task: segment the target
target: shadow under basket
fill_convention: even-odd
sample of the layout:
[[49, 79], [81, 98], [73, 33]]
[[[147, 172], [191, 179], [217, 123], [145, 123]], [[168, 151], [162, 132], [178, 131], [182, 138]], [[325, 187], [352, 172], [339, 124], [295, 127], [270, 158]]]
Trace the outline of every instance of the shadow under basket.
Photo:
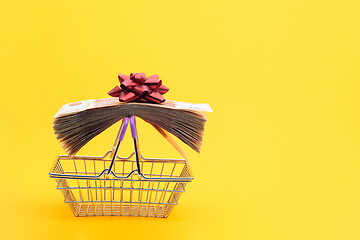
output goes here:
[[112, 160], [106, 157], [112, 153], [110, 151], [102, 157], [82, 156], [73, 156], [72, 158], [66, 155], [60, 155], [57, 159], [49, 174], [57, 183], [57, 187], [63, 194], [65, 203], [69, 204], [70, 208], [75, 216], [134, 216], [167, 217], [175, 206], [176, 206], [181, 195], [185, 190], [185, 185], [193, 180], [192, 174], [187, 162], [185, 159], [172, 159], [146, 158], [142, 156], [140, 162], [141, 174], [139, 175], [137, 171], [137, 165], [134, 152], [127, 158], [116, 157], [110, 175], [105, 174]]

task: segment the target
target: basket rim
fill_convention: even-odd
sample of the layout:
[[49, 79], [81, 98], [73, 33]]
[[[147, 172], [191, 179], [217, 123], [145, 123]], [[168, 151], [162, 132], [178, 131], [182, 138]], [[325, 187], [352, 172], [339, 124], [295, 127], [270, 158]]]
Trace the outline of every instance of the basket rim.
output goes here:
[[[118, 176], [111, 170], [109, 175], [105, 175], [108, 169], [104, 169], [99, 175], [79, 175], [55, 173], [55, 169], [61, 160], [85, 160], [102, 161], [111, 162], [111, 159], [106, 159], [107, 155], [111, 155], [112, 151], [110, 150], [102, 156], [71, 155], [58, 155], [55, 160], [50, 170], [49, 175], [50, 178], [61, 179], [79, 179], [86, 180], [125, 181], [165, 182], [191, 182], [194, 178], [187, 159], [167, 158], [150, 158], [144, 157], [141, 153], [140, 157], [142, 161], [140, 162], [149, 162], [172, 163], [184, 163], [187, 170], [189, 177], [147, 177], [140, 173], [139, 175], [136, 169], [131, 171], [127, 176], [123, 177]], [[130, 158], [136, 153], [132, 152], [128, 157], [120, 157], [116, 154], [116, 160], [127, 162], [135, 162], [135, 160]], [[131, 179], [131, 176], [135, 174], [138, 175], [138, 179]], [[108, 178], [111, 174], [114, 178]]]

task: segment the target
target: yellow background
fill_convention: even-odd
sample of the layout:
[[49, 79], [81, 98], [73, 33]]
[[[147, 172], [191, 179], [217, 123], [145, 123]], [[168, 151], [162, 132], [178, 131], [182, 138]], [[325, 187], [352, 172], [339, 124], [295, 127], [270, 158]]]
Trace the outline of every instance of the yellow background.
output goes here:
[[[359, 93], [360, 21], [358, 1], [343, 0], [335, 1], [229, 1], [87, 1], [0, 1], [0, 47], [1, 105], [0, 140], [1, 155], [0, 170], [0, 234], [2, 239], [138, 239], [320, 239], [360, 239], [360, 207], [360, 130]], [[164, 97], [174, 100], [210, 104], [215, 113], [208, 114], [203, 150], [200, 155], [183, 145], [188, 154], [195, 180], [190, 184], [168, 219], [126, 217], [74, 217], [53, 180], [47, 175], [56, 155], [64, 153], [52, 132], [52, 117], [63, 104], [80, 100], [107, 97], [107, 92], [117, 84], [117, 73], [129, 74], [131, 72], [158, 73], [170, 90]], [[140, 123], [140, 134], [143, 152], [147, 156], [172, 154], [169, 146], [155, 131], [145, 124]], [[118, 126], [114, 126], [92, 141], [82, 151], [100, 155], [111, 146]]]

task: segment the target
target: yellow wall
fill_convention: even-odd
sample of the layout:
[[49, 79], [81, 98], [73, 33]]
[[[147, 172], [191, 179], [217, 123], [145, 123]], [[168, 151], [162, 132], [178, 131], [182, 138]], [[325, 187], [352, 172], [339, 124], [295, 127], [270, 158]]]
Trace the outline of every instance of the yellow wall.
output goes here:
[[[360, 7], [358, 1], [280, 1], [193, 1], [5, 1], [0, 1], [0, 53], [1, 101], [0, 140], [1, 155], [0, 168], [0, 236], [4, 239], [101, 239], [109, 238], [178, 239], [359, 239], [360, 193], [359, 61], [360, 53], [359, 40]], [[117, 73], [129, 74], [131, 72], [158, 73], [170, 90], [164, 97], [170, 99], [197, 103], [208, 102], [215, 112], [208, 116], [203, 148], [200, 156], [185, 146], [196, 180], [189, 187], [168, 219], [116, 217], [77, 218], [73, 217], [54, 181], [47, 176], [56, 155], [63, 153], [52, 131], [52, 117], [63, 104], [80, 100], [102, 98], [117, 84]], [[140, 123], [143, 152], [150, 156], [172, 153], [164, 141], [147, 124]], [[83, 149], [99, 156], [112, 142], [116, 131], [116, 126], [105, 132]], [[159, 147], [153, 145], [152, 139], [159, 139]]]

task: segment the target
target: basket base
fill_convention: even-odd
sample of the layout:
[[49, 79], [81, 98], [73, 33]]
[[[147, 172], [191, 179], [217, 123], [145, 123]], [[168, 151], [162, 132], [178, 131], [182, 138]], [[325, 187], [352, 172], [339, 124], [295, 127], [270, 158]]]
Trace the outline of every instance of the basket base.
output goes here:
[[90, 216], [135, 216], [140, 217], [138, 216], [147, 217], [166, 217], [169, 215], [165, 215], [165, 209], [169, 207], [172, 208], [172, 206], [165, 206], [142, 204], [135, 203], [133, 204], [124, 204], [114, 203], [112, 204], [78, 204], [76, 208], [71, 208], [75, 216], [81, 217]]

